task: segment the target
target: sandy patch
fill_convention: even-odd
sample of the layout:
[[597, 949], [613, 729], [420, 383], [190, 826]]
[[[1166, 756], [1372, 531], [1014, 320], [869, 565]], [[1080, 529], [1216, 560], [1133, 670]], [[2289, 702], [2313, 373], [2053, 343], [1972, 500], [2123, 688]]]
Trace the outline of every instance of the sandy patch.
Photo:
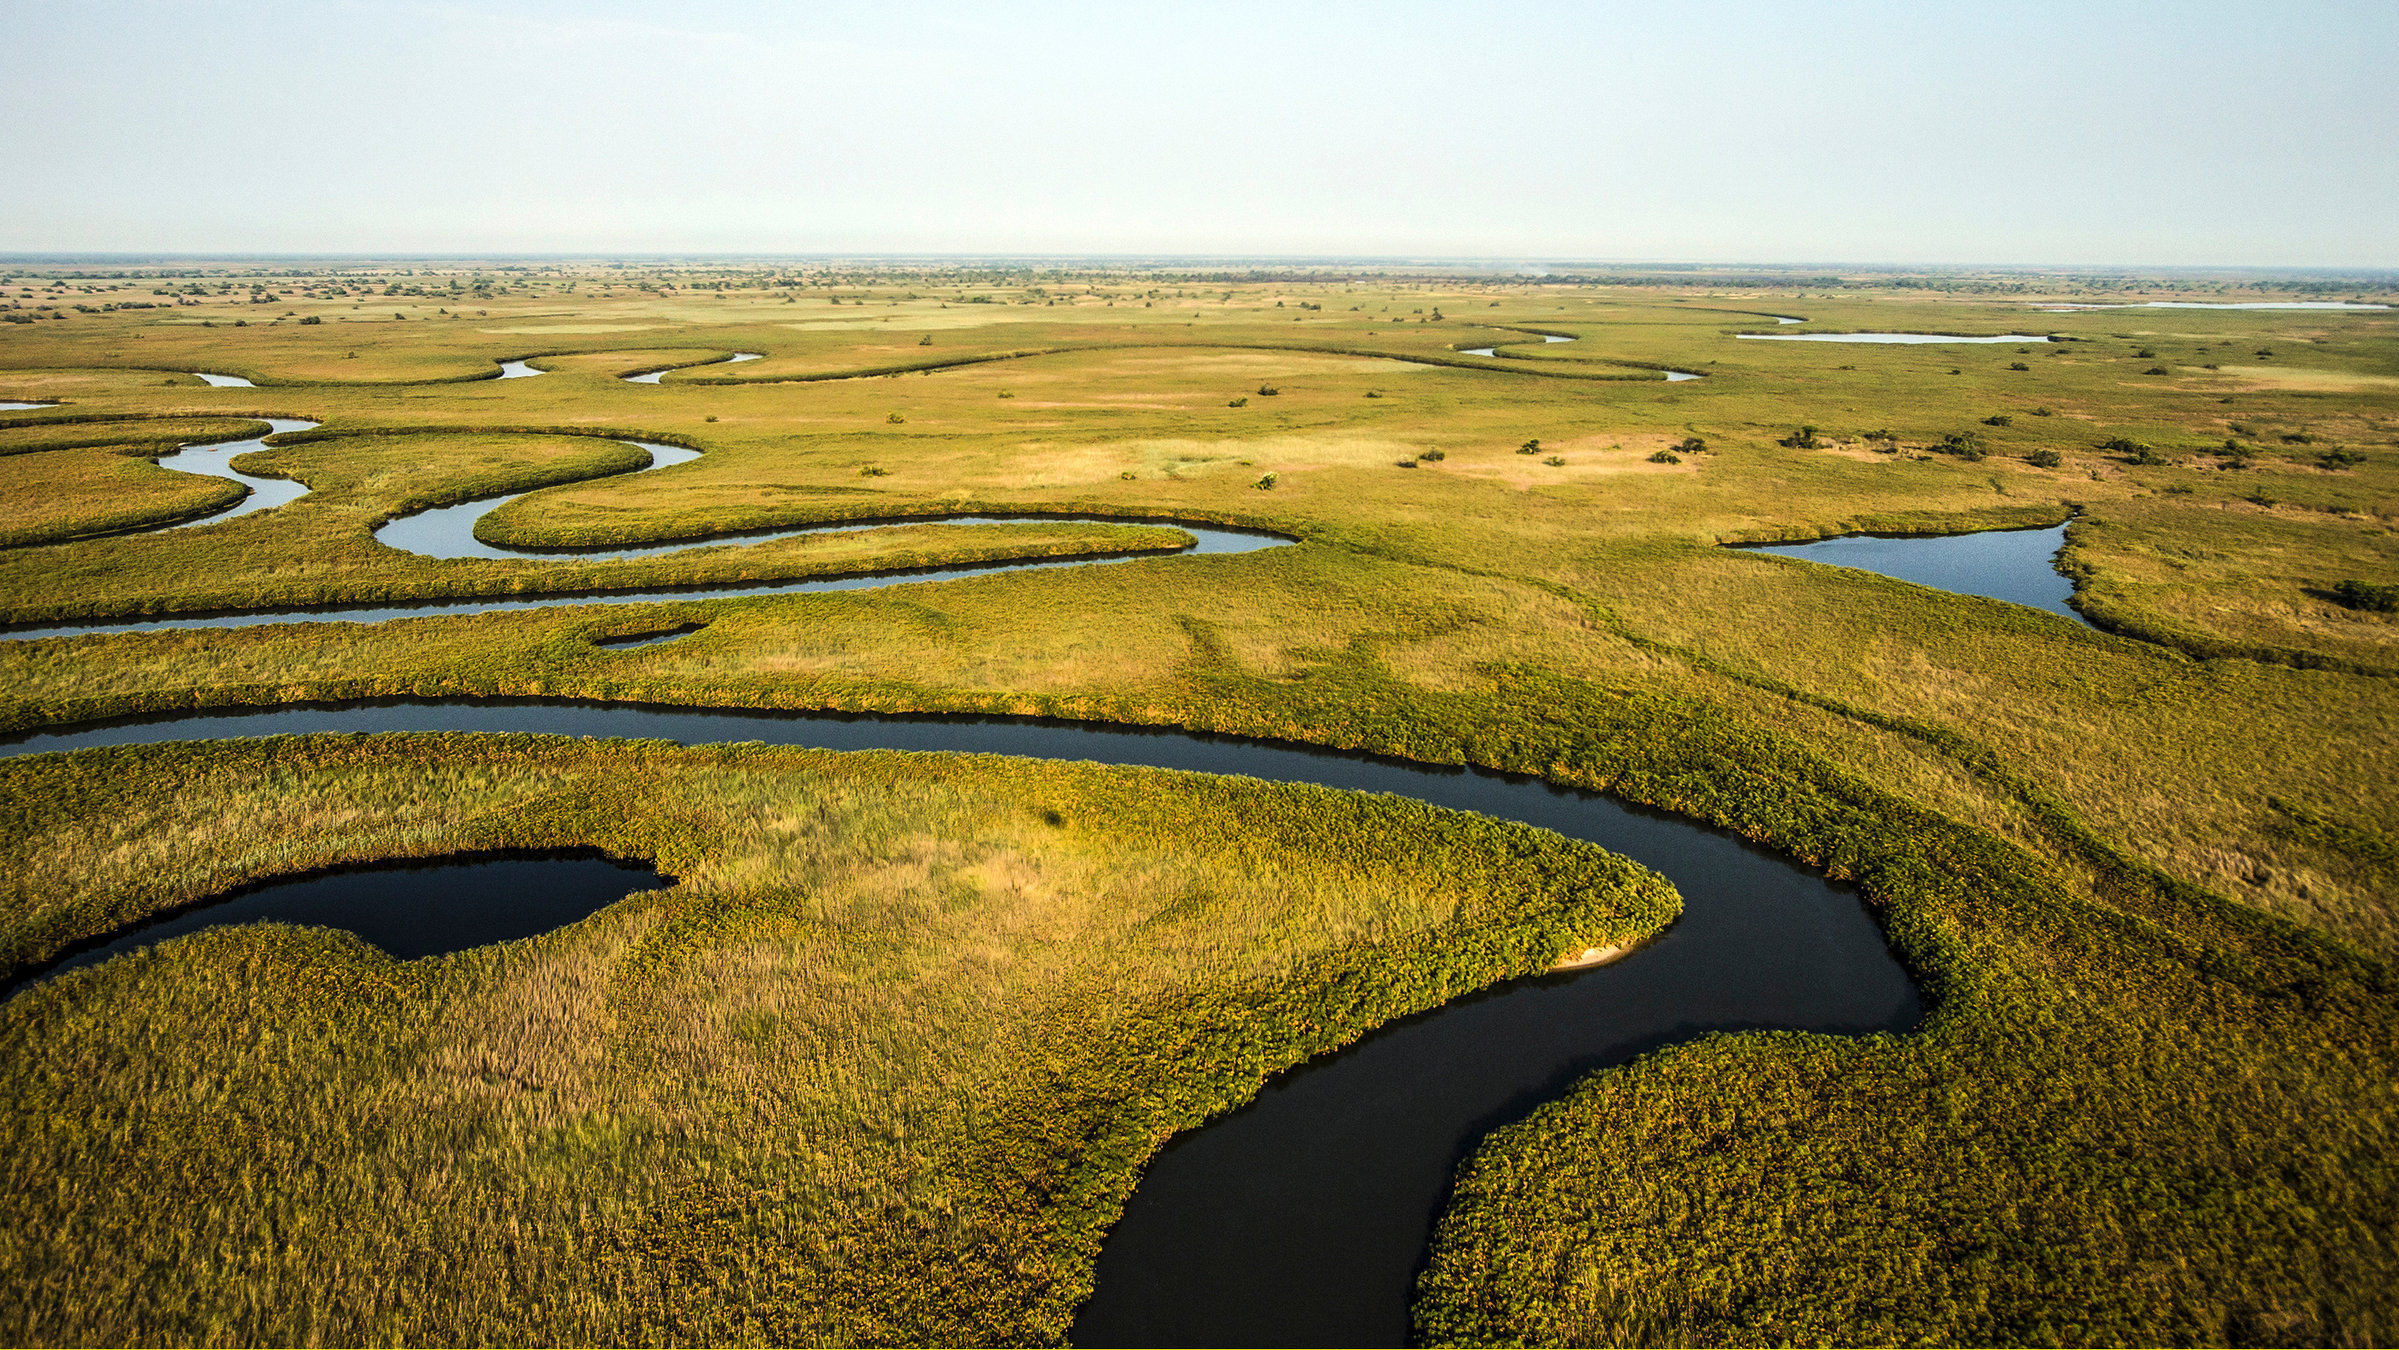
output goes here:
[[2399, 387], [2399, 376], [2257, 366], [2228, 367], [2213, 372], [2184, 367], [2184, 373], [2206, 378], [2232, 388], [2251, 390], [2280, 390], [2310, 392], [2350, 392]]
[[[1671, 450], [1681, 437], [1663, 434], [1638, 434], [1625, 436], [1590, 436], [1545, 444], [1537, 455], [1521, 455], [1511, 449], [1501, 454], [1479, 451], [1452, 452], [1446, 461], [1423, 468], [1500, 482], [1517, 489], [1635, 473], [1652, 474], [1695, 474], [1706, 455], [1683, 455], [1681, 464], [1650, 463], [1649, 456], [1661, 448]], [[1567, 461], [1563, 466], [1544, 463], [1552, 455]]]
[[644, 331], [663, 326], [655, 324], [578, 324], [574, 325], [519, 326], [478, 328], [478, 332], [500, 335], [584, 334]]
[[1379, 435], [1353, 432], [1235, 440], [1143, 439], [1063, 446], [1034, 443], [1021, 448], [1005, 481], [1019, 488], [1054, 488], [1120, 481], [1126, 472], [1138, 479], [1186, 479], [1235, 472], [1252, 479], [1270, 471], [1285, 475], [1318, 468], [1387, 466], [1403, 458], [1411, 458], [1423, 447]]
[[1629, 953], [1629, 947], [1622, 945], [1598, 946], [1563, 955], [1548, 968], [1552, 971], [1559, 971], [1588, 968], [1607, 964]]

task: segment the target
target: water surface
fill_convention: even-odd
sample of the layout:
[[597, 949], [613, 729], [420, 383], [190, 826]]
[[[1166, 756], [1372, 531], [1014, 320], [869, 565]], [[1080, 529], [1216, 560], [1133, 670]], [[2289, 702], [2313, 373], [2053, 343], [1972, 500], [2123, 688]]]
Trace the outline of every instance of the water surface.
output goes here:
[[254, 384], [246, 378], [236, 376], [215, 374], [204, 372], [191, 372], [211, 387], [254, 388]]
[[398, 702], [184, 715], [30, 733], [0, 740], [0, 754], [200, 738], [328, 731], [519, 731], [696, 742], [757, 741], [838, 749], [948, 750], [1154, 766], [1402, 795], [1557, 830], [1624, 854], [1668, 877], [1683, 895], [1684, 914], [1664, 935], [1609, 966], [1509, 983], [1386, 1028], [1351, 1047], [1279, 1076], [1252, 1103], [1178, 1139], [1153, 1160], [1099, 1259], [1097, 1292], [1075, 1324], [1082, 1345], [1404, 1345], [1409, 1298], [1456, 1165], [1491, 1128], [1519, 1117], [1587, 1072], [1712, 1031], [1791, 1027], [1840, 1034], [1906, 1031], [1923, 1014], [1917, 992], [1855, 894], [1728, 834], [1529, 778], [1175, 731], [1008, 719], [817, 716], [558, 702]]
[[55, 402], [28, 402], [0, 401], [0, 411], [30, 410], [58, 406]]
[[2066, 524], [2040, 529], [1986, 531], [1946, 536], [1905, 536], [1851, 535], [1804, 543], [1738, 547], [1814, 562], [1860, 569], [1951, 592], [1987, 597], [2039, 608], [2091, 627], [2070, 605], [2073, 583], [2055, 569], [2055, 561], [2065, 541]]
[[2038, 304], [2035, 308], [2044, 312], [2084, 311], [2133, 308], [2168, 309], [2298, 311], [2386, 311], [2390, 305], [2375, 303], [2318, 301], [2252, 302], [2197, 302], [2153, 301], [2118, 304], [2083, 303]]
[[277, 922], [347, 929], [397, 959], [411, 960], [539, 934], [577, 921], [629, 894], [675, 884], [647, 865], [603, 857], [554, 855], [465, 858], [358, 865], [242, 887], [78, 948], [71, 954], [0, 986], [3, 995], [26, 984], [206, 928], [258, 922]]
[[730, 356], [686, 365], [673, 366], [641, 374], [623, 377], [625, 382], [640, 384], [659, 384], [664, 374], [676, 370], [696, 368], [718, 364], [730, 364], [762, 359], [763, 353], [737, 352]]
[[1760, 334], [1744, 333], [1734, 335], [1742, 340], [1912, 345], [1929, 344], [1960, 344], [2045, 343], [2050, 340], [2044, 335], [2008, 334], [1993, 336], [1964, 336], [1944, 334], [1882, 332], [1863, 332], [1859, 333]]
[[528, 378], [542, 375], [548, 372], [530, 365], [528, 359], [501, 362], [498, 379]]
[[[231, 480], [245, 485], [250, 492], [233, 506], [200, 518], [162, 527], [158, 530], [193, 528], [277, 507], [308, 494], [309, 489], [297, 480], [246, 475], [231, 468], [233, 458], [265, 448], [263, 436], [228, 442], [186, 445], [173, 454], [160, 457], [156, 462], [163, 469]], [[310, 429], [320, 424], [301, 419], [264, 418], [271, 428], [267, 435]]]

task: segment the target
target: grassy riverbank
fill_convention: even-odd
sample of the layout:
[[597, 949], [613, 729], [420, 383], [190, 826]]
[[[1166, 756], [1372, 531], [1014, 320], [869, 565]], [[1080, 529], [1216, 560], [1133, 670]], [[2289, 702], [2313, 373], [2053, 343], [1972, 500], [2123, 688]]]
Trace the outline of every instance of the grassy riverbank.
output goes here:
[[348, 860], [586, 844], [652, 860], [681, 881], [544, 937], [403, 965], [330, 931], [257, 926], [200, 934], [20, 992], [0, 1013], [11, 1104], [0, 1120], [11, 1174], [0, 1325], [18, 1343], [955, 1341], [1057, 1338], [1142, 1160], [1170, 1134], [1245, 1098], [1275, 1069], [1567, 951], [1653, 933], [1675, 912], [1671, 887], [1607, 853], [1548, 834], [1392, 799], [1157, 771], [972, 758], [421, 735], [102, 751], [0, 765], [10, 961], [250, 878]]
[[[489, 523], [515, 543], [637, 542], [835, 518], [1019, 509], [1257, 524], [1302, 538], [1297, 548], [969, 579], [865, 593], [0, 644], [0, 728], [130, 712], [372, 696], [572, 696], [694, 705], [1029, 713], [1243, 732], [1540, 773], [1720, 822], [1863, 882], [1938, 1002], [1923, 1036], [1864, 1046], [1768, 1035], [1714, 1040], [1599, 1077], [1492, 1141], [1472, 1166], [1425, 1289], [1423, 1333], [1452, 1340], [2369, 1341], [2394, 1335], [2390, 959], [2399, 955], [2399, 620], [2368, 603], [2399, 571], [2399, 314], [2041, 309], [2022, 281], [1720, 287], [1396, 272], [1220, 279], [1158, 272], [976, 276], [821, 266], [424, 272], [375, 289], [308, 279], [256, 304], [214, 280], [182, 305], [0, 326], [0, 394], [66, 405], [0, 417], [14, 539], [60, 539], [108, 511], [161, 512], [191, 486], [142, 462], [144, 444], [250, 416], [308, 416], [326, 427], [245, 461], [310, 483], [300, 503], [205, 530], [0, 549], [0, 622], [395, 598], [622, 589], [982, 558], [1150, 549], [1177, 537], [1146, 526], [915, 527], [621, 563], [418, 560], [373, 544], [373, 524], [413, 505], [540, 487]], [[611, 1251], [617, 1331], [569, 1298], [489, 1312], [490, 1338], [703, 1339], [950, 1340], [1057, 1335], [1078, 1270], [1014, 1191], [980, 1237], [900, 1224], [828, 1239], [841, 1280], [742, 1265], [783, 1222], [703, 1176]], [[2017, 607], [1716, 546], [1726, 541], [2051, 524], [2073, 516], [2064, 564], [2099, 631]], [[807, 1093], [917, 1036], [893, 1002], [851, 1024], [812, 1065], [761, 1068], [756, 1093]], [[429, 840], [492, 830], [445, 750], [388, 782], [420, 781]], [[2021, 343], [1908, 347], [1745, 341], [1798, 314], [1810, 330], [2028, 334]], [[1036, 1080], [1077, 1130], [1126, 1082], [1062, 1050]], [[812, 1128], [898, 1150], [868, 1097], [810, 1097]], [[755, 1322], [666, 1320], [709, 1289], [772, 1289]], [[652, 475], [598, 433], [672, 440], [704, 457]], [[476, 1004], [492, 1036], [555, 1024], [540, 1001]], [[1068, 983], [1046, 1013], [1126, 1019], [1133, 1004]], [[621, 374], [739, 350], [766, 357], [628, 386]], [[161, 1304], [126, 1338], [222, 1338]], [[492, 1166], [490, 1186], [551, 1187], [548, 1152]], [[1082, 1148], [1016, 1117], [1000, 1131], [1049, 1160]], [[1216, 995], [1145, 985], [1163, 1027]], [[509, 1238], [527, 1252], [576, 1230], [552, 1208]], [[184, 827], [161, 815], [108, 845], [133, 857]], [[610, 651], [596, 638], [705, 623], [661, 647]], [[142, 998], [228, 1000], [230, 986], [175, 977]], [[917, 812], [926, 837], [987, 838], [967, 815]], [[1088, 837], [1084, 858], [1148, 856], [1137, 832]], [[134, 756], [123, 785], [138, 798], [182, 771]], [[197, 369], [250, 374], [260, 389], [201, 389]], [[567, 1165], [550, 1197], [617, 1181]], [[477, 379], [528, 353], [548, 375]], [[989, 765], [988, 793], [1038, 771]], [[641, 1098], [611, 1077], [585, 1103]], [[764, 996], [731, 967], [721, 998]]]

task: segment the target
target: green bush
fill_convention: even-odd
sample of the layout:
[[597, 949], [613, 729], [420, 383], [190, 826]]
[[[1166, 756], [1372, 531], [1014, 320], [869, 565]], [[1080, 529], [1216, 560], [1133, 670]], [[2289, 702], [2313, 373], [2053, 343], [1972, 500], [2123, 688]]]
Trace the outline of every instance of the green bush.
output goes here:
[[2332, 594], [2338, 603], [2355, 610], [2384, 613], [2399, 611], [2399, 585], [2371, 584], [2352, 579], [2339, 582], [2333, 589]]

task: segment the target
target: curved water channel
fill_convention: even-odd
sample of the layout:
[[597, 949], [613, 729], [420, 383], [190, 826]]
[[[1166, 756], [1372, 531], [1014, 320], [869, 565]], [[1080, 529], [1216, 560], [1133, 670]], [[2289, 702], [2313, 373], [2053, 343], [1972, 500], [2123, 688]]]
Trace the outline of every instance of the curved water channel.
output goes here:
[[1278, 1076], [1249, 1104], [1173, 1142], [1153, 1159], [1100, 1257], [1096, 1291], [1074, 1328], [1078, 1344], [1405, 1344], [1412, 1285], [1456, 1166], [1489, 1130], [1556, 1096], [1580, 1075], [1709, 1032], [1781, 1028], [1840, 1034], [1907, 1031], [1921, 1018], [1919, 995], [1854, 893], [1726, 833], [1529, 778], [1177, 731], [1005, 719], [797, 715], [542, 701], [450, 701], [189, 714], [25, 733], [0, 741], [5, 755], [119, 744], [326, 731], [476, 731], [661, 738], [686, 743], [753, 741], [824, 748], [981, 752], [1161, 767], [1392, 793], [1557, 830], [1623, 854], [1667, 876], [1684, 896], [1684, 914], [1660, 937], [1606, 966], [1510, 982], [1381, 1029], [1348, 1048]]
[[750, 352], [736, 352], [726, 357], [663, 368], [658, 370], [622, 377], [625, 383], [654, 385], [659, 384], [664, 375], [673, 371], [716, 365], [733, 364], [762, 359], [763, 354]]
[[[475, 524], [485, 515], [526, 494], [519, 491], [411, 513], [388, 521], [373, 533], [386, 546], [432, 558], [627, 560], [707, 548], [744, 546], [811, 535], [860, 532], [907, 525], [1064, 524], [1143, 524], [1178, 529], [1193, 540], [1180, 550], [980, 562], [809, 579], [690, 586], [642, 591], [573, 592], [531, 596], [178, 615], [127, 621], [83, 621], [0, 629], [0, 641], [206, 628], [243, 627], [318, 622], [374, 623], [409, 617], [474, 614], [600, 604], [626, 604], [871, 589], [974, 575], [1126, 562], [1148, 557], [1240, 553], [1287, 546], [1296, 541], [1282, 534], [1173, 519], [1043, 513], [926, 514], [762, 530], [654, 545], [607, 548], [518, 549], [488, 544], [474, 537]], [[231, 469], [230, 460], [263, 446], [263, 437], [234, 442], [191, 445], [157, 461], [164, 468], [232, 479], [251, 486], [251, 494], [225, 511], [136, 534], [203, 525], [279, 506], [308, 493], [298, 481], [247, 476]], [[623, 440], [650, 453], [650, 462], [632, 473], [648, 472], [699, 459], [701, 452], [679, 446]], [[268, 418], [273, 433], [313, 428], [316, 422]]]
[[[1699, 373], [1670, 369], [1662, 370], [1665, 382], [1679, 382], [1697, 380], [1703, 377]], [[1461, 354], [1491, 358], [1496, 356], [1496, 345], [1461, 350]], [[1579, 341], [1575, 337], [1550, 334], [1539, 334], [1545, 344], [1559, 344]]]
[[2007, 334], [1992, 336], [1967, 336], [1947, 334], [1887, 332], [1852, 332], [1796, 334], [1770, 333], [1737, 333], [1736, 339], [1793, 342], [1856, 343], [1893, 345], [2045, 343], [2052, 340], [2045, 335]]
[[2085, 627], [2094, 627], [2070, 605], [2074, 582], [2056, 569], [2056, 561], [2064, 545], [2068, 524], [2050, 527], [1929, 536], [1847, 535], [1794, 544], [1730, 545], [1734, 548], [1877, 573], [1934, 589], [2001, 600], [2054, 613]]
[[52, 402], [34, 402], [0, 401], [0, 411], [10, 411], [31, 410], [59, 406]]

